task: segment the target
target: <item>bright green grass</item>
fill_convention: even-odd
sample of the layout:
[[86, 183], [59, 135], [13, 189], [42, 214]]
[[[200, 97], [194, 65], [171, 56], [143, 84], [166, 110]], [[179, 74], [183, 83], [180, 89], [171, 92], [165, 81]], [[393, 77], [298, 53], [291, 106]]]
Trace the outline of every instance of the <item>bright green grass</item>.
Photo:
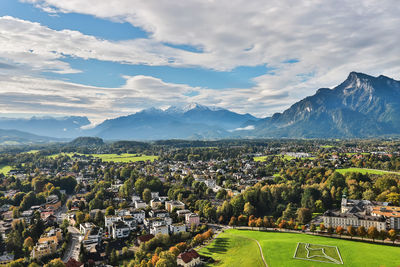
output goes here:
[[41, 150], [32, 150], [24, 152], [25, 153], [30, 154], [34, 154], [40, 151]]
[[261, 161], [265, 161], [267, 157], [268, 156], [260, 156], [256, 157], [253, 157], [253, 160], [257, 162]]
[[209, 266], [227, 266], [225, 267], [234, 266], [264, 266], [260, 254], [259, 249], [256, 242], [240, 236], [233, 234], [229, 234], [228, 232], [219, 235], [211, 244], [206, 247], [202, 248], [199, 253], [205, 256], [209, 256], [213, 258], [216, 262]]
[[329, 145], [322, 145], [321, 148], [332, 148], [335, 146]]
[[[200, 254], [212, 257], [221, 261], [217, 266], [255, 266], [253, 267], [263, 266], [261, 260], [257, 246], [252, 246], [250, 240], [242, 239], [241, 243], [237, 237], [246, 237], [258, 240], [262, 248], [264, 256], [269, 267], [288, 267], [329, 266], [335, 266], [331, 263], [322, 263], [305, 260], [295, 259], [293, 258], [298, 242], [331, 246], [337, 246], [343, 260], [344, 266], [359, 267], [381, 266], [390, 267], [399, 266], [400, 262], [400, 248], [388, 246], [358, 242], [303, 234], [270, 232], [263, 232], [231, 229], [219, 235], [217, 239], [209, 246], [200, 250]], [[260, 263], [257, 264], [244, 261], [252, 261], [260, 258]], [[217, 246], [218, 239], [223, 239], [223, 246]], [[210, 254], [203, 253], [208, 251]]]
[[0, 173], [1, 173], [5, 175], [9, 173], [9, 172], [12, 168], [11, 166], [7, 165], [0, 165]]
[[152, 156], [142, 155], [130, 154], [124, 153], [126, 154], [119, 154], [121, 155], [113, 154], [90, 154], [94, 157], [96, 157], [101, 159], [104, 161], [108, 162], [112, 161], [117, 162], [127, 162], [146, 161], [153, 161], [159, 158], [157, 157], [159, 156]]
[[370, 155], [370, 153], [366, 152], [362, 152], [364, 153], [344, 153], [348, 156], [359, 155]]
[[126, 154], [128, 153], [117, 155], [119, 154], [90, 154], [70, 153], [60, 153], [58, 154], [50, 155], [49, 157], [54, 159], [55, 158], [62, 155], [66, 156], [71, 157], [75, 154], [80, 155], [92, 156], [98, 158], [102, 159], [102, 161], [109, 162], [113, 161], [114, 162], [126, 162], [147, 161], [153, 161], [159, 158], [158, 157], [158, 156], [136, 155], [138, 154]]
[[344, 174], [348, 172], [356, 172], [364, 174], [374, 174], [378, 175], [391, 174], [395, 174], [400, 175], [400, 173], [398, 172], [393, 172], [381, 170], [368, 169], [362, 168], [347, 168], [343, 169], [336, 169], [336, 172], [338, 172], [342, 174]]

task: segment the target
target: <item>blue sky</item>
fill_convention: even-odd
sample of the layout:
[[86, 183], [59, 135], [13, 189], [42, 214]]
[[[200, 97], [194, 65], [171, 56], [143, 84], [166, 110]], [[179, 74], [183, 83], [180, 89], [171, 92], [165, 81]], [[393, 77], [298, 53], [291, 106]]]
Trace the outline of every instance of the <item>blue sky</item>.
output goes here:
[[73, 0], [64, 1], [52, 0], [1, 0], [0, 7], [0, 115], [14, 116], [47, 115], [57, 116], [70, 115], [80, 115], [87, 116], [96, 123], [108, 118], [129, 114], [151, 107], [165, 108], [171, 105], [184, 105], [195, 102], [205, 105], [222, 107], [241, 113], [250, 113], [259, 117], [264, 117], [283, 110], [304, 97], [314, 93], [319, 87], [332, 87], [344, 80], [351, 71], [365, 72], [374, 75], [384, 74], [399, 79], [400, 67], [400, 54], [398, 29], [400, 25], [399, 6], [395, 0], [389, 0], [382, 3], [340, 0], [334, 4], [303, 0], [296, 2], [296, 6], [289, 0], [266, 4], [262, 0], [232, 2], [225, 0], [214, 2], [197, 0], [179, 1], [150, 0], [146, 1], [132, 0], [87, 1]]

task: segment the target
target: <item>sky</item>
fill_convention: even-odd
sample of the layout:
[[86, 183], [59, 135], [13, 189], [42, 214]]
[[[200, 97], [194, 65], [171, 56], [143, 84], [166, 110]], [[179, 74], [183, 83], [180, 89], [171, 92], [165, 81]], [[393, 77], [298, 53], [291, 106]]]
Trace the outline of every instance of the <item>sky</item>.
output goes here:
[[308, 95], [313, 95], [318, 88], [332, 88], [345, 80], [351, 71], [363, 72], [375, 76], [384, 75], [400, 80], [400, 6], [397, 0], [337, 0], [333, 1], [307, 0], [142, 0], [0, 0], [0, 116], [16, 117], [43, 116], [86, 116], [95, 124], [105, 119], [134, 113], [149, 107], [165, 108], [195, 103], [226, 108], [239, 113], [249, 113], [259, 117], [265, 117], [284, 110]]

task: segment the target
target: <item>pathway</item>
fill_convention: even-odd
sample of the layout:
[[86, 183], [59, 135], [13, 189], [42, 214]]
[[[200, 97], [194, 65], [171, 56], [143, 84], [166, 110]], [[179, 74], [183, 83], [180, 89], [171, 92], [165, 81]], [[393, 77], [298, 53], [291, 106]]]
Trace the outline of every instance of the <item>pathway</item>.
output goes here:
[[259, 248], [259, 249], [263, 263], [264, 263], [265, 267], [268, 267], [266, 260], [265, 260], [261, 246], [258, 240], [251, 238], [238, 235], [235, 236], [240, 236], [240, 237], [252, 240], [256, 242]]

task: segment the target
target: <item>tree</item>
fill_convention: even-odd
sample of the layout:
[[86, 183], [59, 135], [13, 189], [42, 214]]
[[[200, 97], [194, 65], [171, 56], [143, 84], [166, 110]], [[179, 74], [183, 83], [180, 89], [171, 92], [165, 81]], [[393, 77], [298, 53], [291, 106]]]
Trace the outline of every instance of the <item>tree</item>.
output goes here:
[[373, 239], [373, 242], [379, 235], [379, 233], [376, 227], [374, 226], [372, 226], [368, 228], [368, 232], [367, 233], [368, 237]]
[[110, 206], [106, 208], [105, 215], [108, 216], [115, 215], [115, 210], [113, 206]]
[[255, 221], [256, 223], [256, 227], [260, 227], [259, 228], [263, 226], [263, 219], [259, 218]]
[[333, 234], [334, 230], [335, 229], [331, 226], [330, 225], [327, 229], [328, 234], [331, 235]]
[[143, 201], [147, 203], [149, 203], [151, 199], [151, 190], [149, 188], [145, 188], [142, 194]]
[[229, 226], [233, 226], [233, 227], [237, 224], [237, 220], [235, 216], [232, 216], [229, 222]]
[[337, 226], [336, 229], [336, 233], [341, 236], [344, 232], [344, 228], [341, 226]]
[[171, 247], [170, 246], [169, 252], [170, 252], [176, 256], [178, 256], [180, 254], [180, 250], [175, 246]]
[[246, 202], [244, 206], [244, 213], [249, 216], [252, 215], [254, 215], [255, 211], [255, 209], [253, 205], [249, 202]]
[[364, 226], [359, 226], [357, 229], [357, 234], [363, 239], [367, 234], [366, 230]]
[[78, 225], [84, 222], [85, 218], [85, 214], [83, 212], [79, 211], [78, 212], [77, 211], [75, 215], [76, 217], [76, 222]]
[[394, 243], [397, 238], [397, 234], [395, 230], [393, 229], [392, 229], [388, 231], [388, 235], [390, 239], [393, 243], [394, 245]]
[[24, 241], [24, 245], [23, 243], [24, 248], [28, 251], [32, 250], [33, 246], [34, 246], [34, 242], [32, 238], [33, 237], [27, 237]]
[[320, 231], [325, 231], [326, 229], [325, 225], [322, 223], [320, 223]]
[[316, 227], [315, 224], [312, 223], [310, 226], [310, 230], [311, 232], [315, 232], [316, 231]]
[[356, 229], [351, 225], [347, 227], [347, 232], [351, 237], [352, 240], [352, 237], [356, 235]]
[[118, 257], [117, 256], [115, 248], [114, 250], [113, 248], [110, 256], [109, 261], [111, 265], [116, 265], [118, 261]]
[[44, 265], [44, 267], [65, 267], [65, 264], [63, 262], [60, 258], [56, 258], [56, 259], [51, 260], [48, 264]]
[[379, 237], [383, 240], [385, 240], [388, 236], [388, 232], [385, 230], [383, 229], [379, 231]]
[[292, 203], [290, 202], [287, 206], [285, 210], [283, 211], [282, 216], [283, 219], [288, 220], [292, 219], [296, 217], [296, 210]]
[[309, 222], [312, 218], [312, 214], [310, 209], [306, 208], [299, 208], [297, 211], [297, 219], [300, 223], [305, 224]]

